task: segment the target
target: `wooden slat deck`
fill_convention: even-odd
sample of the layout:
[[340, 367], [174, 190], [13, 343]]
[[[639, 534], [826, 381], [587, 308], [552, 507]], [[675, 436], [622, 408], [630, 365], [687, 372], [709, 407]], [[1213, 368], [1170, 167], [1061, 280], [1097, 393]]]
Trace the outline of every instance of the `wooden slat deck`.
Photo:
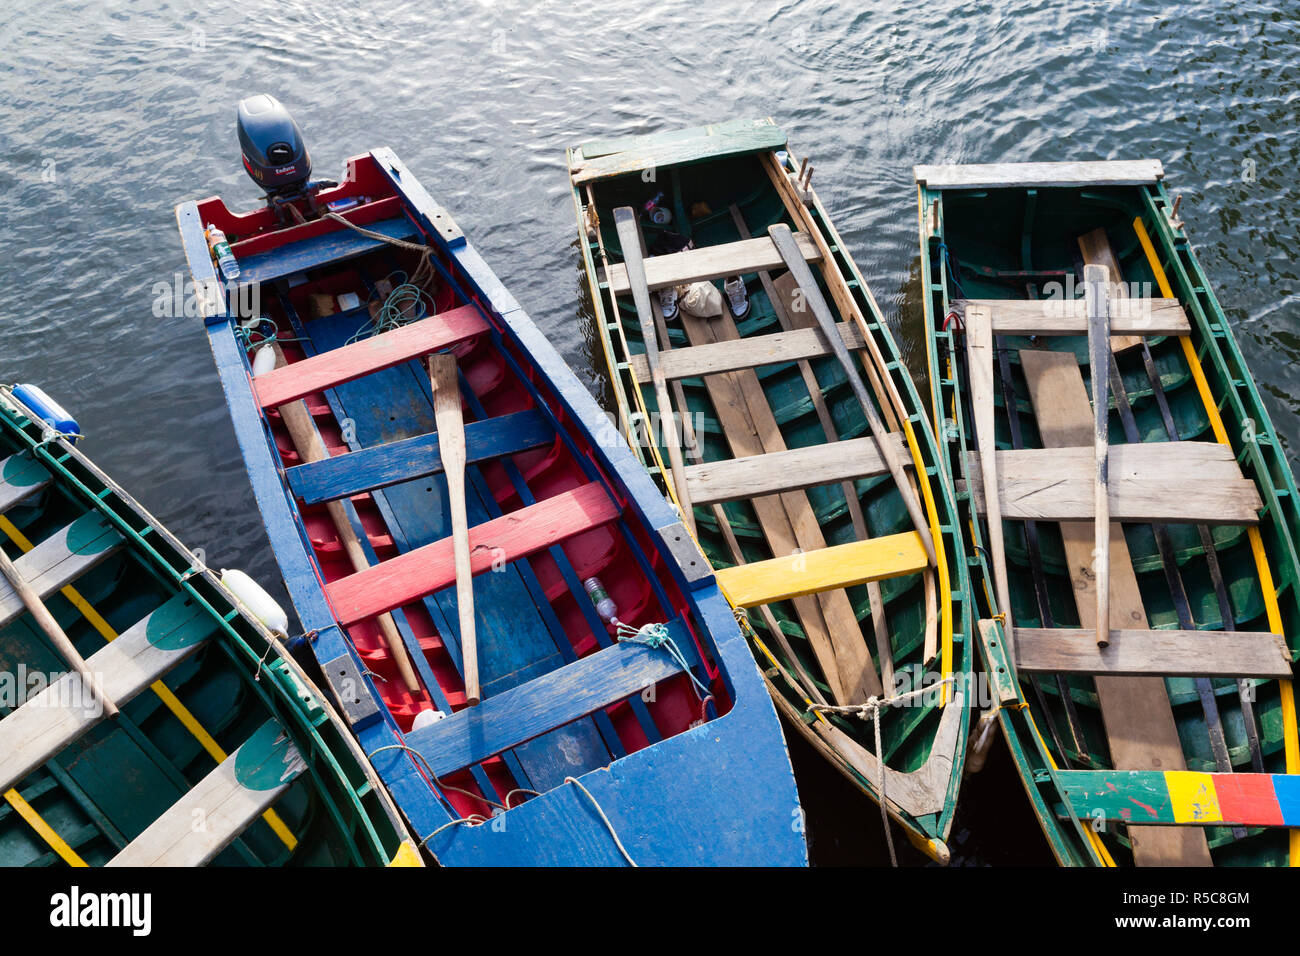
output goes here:
[[[596, 481], [469, 528], [473, 574], [482, 573], [496, 564], [514, 561], [620, 517], [620, 509], [601, 484]], [[443, 538], [333, 582], [325, 589], [340, 625], [346, 626], [407, 604], [454, 583], [455, 575], [451, 538]]]
[[[1163, 677], [1095, 676], [1098, 700], [1114, 766], [1123, 770], [1186, 770], [1185, 758]], [[1024, 350], [1019, 353], [1043, 446], [1050, 448], [1087, 446], [1093, 439], [1092, 409], [1074, 353]], [[1165, 829], [1133, 826], [1128, 829], [1137, 865], [1213, 865], [1207, 842], [1201, 830]], [[1149, 624], [1121, 524], [1112, 523], [1110, 546], [1110, 629], [1148, 629]], [[1095, 627], [1096, 606], [1092, 568], [1094, 536], [1091, 522], [1061, 522], [1060, 529], [1079, 619], [1083, 627]]]
[[1158, 159], [1129, 161], [1036, 162], [1026, 163], [919, 165], [914, 167], [915, 180], [921, 185], [933, 189], [980, 189], [1029, 186], [1038, 187], [1091, 185], [1138, 185], [1156, 182], [1164, 176], [1163, 165]]
[[[1083, 335], [1087, 333], [1086, 302], [1082, 299], [1049, 299], [1035, 300], [1005, 300], [985, 299], [953, 300], [952, 307], [962, 312], [971, 307], [986, 308], [991, 316], [993, 335], [1047, 336]], [[1110, 298], [1110, 335], [1117, 336], [1134, 334], [1142, 336], [1173, 335], [1190, 335], [1190, 326], [1186, 313], [1177, 299], [1153, 298]]]
[[[819, 330], [811, 327], [664, 351], [659, 357], [666, 380], [675, 380], [826, 356], [832, 354]], [[848, 348], [857, 350], [865, 346], [860, 330], [855, 323], [841, 322], [838, 326]], [[644, 355], [633, 355], [629, 361], [639, 383], [651, 382], [648, 366]]]
[[1075, 673], [1119, 676], [1158, 675], [1170, 677], [1247, 677], [1289, 679], [1292, 675], [1290, 656], [1282, 637], [1267, 632], [1154, 630], [1110, 630], [1109, 646], [1098, 647], [1094, 629], [1014, 629], [1016, 667], [1019, 673]]
[[[286, 474], [292, 492], [309, 505], [384, 488], [397, 483], [442, 472], [438, 434], [434, 433], [400, 440], [288, 468]], [[471, 464], [515, 454], [553, 442], [557, 434], [541, 410], [530, 409], [467, 424], [465, 430], [467, 462]]]
[[574, 153], [570, 174], [573, 182], [577, 184], [684, 163], [701, 161], [722, 156], [781, 149], [787, 144], [785, 134], [768, 119], [760, 120], [743, 119], [686, 130], [620, 137], [583, 143]]
[[433, 773], [439, 776], [474, 764], [615, 703], [682, 671], [667, 651], [629, 643], [617, 643], [482, 701], [478, 706], [463, 709], [431, 725], [406, 735], [405, 742], [427, 760]]
[[[99, 676], [106, 695], [122, 706], [191, 654], [216, 630], [216, 621], [189, 598], [183, 595], [172, 598], [87, 659], [90, 671]], [[80, 675], [73, 670], [30, 698], [0, 722], [0, 790], [6, 790], [102, 720], [104, 712], [95, 706], [92, 692], [83, 686]]]
[[792, 598], [920, 572], [930, 565], [920, 534], [910, 531], [867, 540], [832, 546], [813, 551], [717, 570], [716, 579], [730, 601], [738, 607], [752, 607]]
[[466, 305], [400, 327], [257, 376], [253, 383], [259, 404], [264, 408], [271, 408], [419, 357], [488, 331], [489, 325], [475, 306]]
[[[115, 552], [122, 542], [121, 535], [96, 513], [88, 513], [43, 541], [30, 551], [16, 558], [13, 565], [42, 599], [54, 593], [97, 565]], [[0, 579], [0, 626], [7, 624], [25, 612], [25, 604], [7, 581]]]
[[38, 493], [50, 484], [51, 478], [48, 471], [27, 452], [19, 452], [5, 459], [0, 465], [0, 514]]
[[[1247, 526], [1257, 524], [1262, 502], [1255, 484], [1243, 476], [1227, 447], [1205, 442], [1162, 442], [1112, 447], [1109, 489], [1110, 517], [1115, 521]], [[1092, 448], [1048, 449], [1003, 450], [996, 453], [1001, 513], [1005, 520], [1085, 520], [1095, 514]], [[984, 514], [988, 508], [977, 454], [973, 452], [968, 484], [977, 512]]]
[[[238, 260], [240, 269], [238, 284], [269, 283], [311, 269], [338, 262], [384, 247], [386, 243], [366, 236], [340, 225], [336, 231], [286, 244], [265, 252], [249, 255]], [[418, 230], [404, 215], [364, 226], [367, 230], [402, 240], [415, 240]]]
[[[699, 464], [687, 467], [685, 473], [692, 500], [698, 505], [730, 501], [884, 474], [889, 472], [873, 437], [866, 437], [747, 457]], [[905, 437], [894, 432], [891, 437], [901, 457], [908, 454]]]
[[270, 720], [106, 864], [112, 867], [141, 866], [180, 867], [204, 865], [239, 836], [258, 816], [271, 807], [306, 767], [297, 749], [275, 722]]
[[[667, 287], [737, 275], [744, 275], [783, 267], [784, 263], [772, 240], [766, 236], [663, 255], [649, 257], [644, 260], [647, 285], [651, 291]], [[606, 279], [615, 295], [631, 293], [626, 267], [622, 263], [610, 264]], [[810, 236], [802, 232], [794, 234], [799, 250], [807, 261], [820, 261], [821, 254]]]

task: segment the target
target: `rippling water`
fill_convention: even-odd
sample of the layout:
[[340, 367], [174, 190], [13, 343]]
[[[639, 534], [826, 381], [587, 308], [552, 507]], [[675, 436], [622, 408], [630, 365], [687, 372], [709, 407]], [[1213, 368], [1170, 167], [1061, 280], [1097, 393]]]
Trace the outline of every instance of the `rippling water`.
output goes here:
[[[1123, 2], [1058, 5], [1041, 0], [998, 11], [953, 2], [878, 2], [862, 13], [830, 0], [758, 3], [606, 0], [528, 4], [510, 0], [393, 3], [380, 14], [326, 0], [239, 3], [61, 3], [4, 0], [0, 28], [0, 380], [40, 382], [80, 418], [94, 458], [216, 566], [239, 565], [267, 580], [278, 579], [251, 497], [205, 339], [197, 320], [154, 316], [154, 287], [185, 268], [171, 210], [177, 201], [218, 193], [237, 205], [258, 201], [240, 166], [234, 132], [234, 103], [249, 92], [272, 91], [296, 114], [320, 176], [336, 176], [346, 155], [391, 145], [454, 215], [480, 251], [595, 392], [604, 392], [598, 347], [582, 293], [563, 147], [595, 135], [647, 132], [741, 116], [771, 115], [788, 131], [795, 153], [812, 155], [819, 191], [909, 353], [920, 351], [914, 163], [1157, 157], [1162, 159], [1191, 234], [1294, 463], [1300, 452], [1299, 283], [1300, 3]], [[827, 862], [880, 858], [879, 824], [821, 768], [800, 766], [803, 781], [814, 780], [813, 854]], [[1017, 785], [983, 783], [998, 761], [966, 788], [972, 815], [997, 820], [999, 799], [1024, 802]], [[1010, 856], [996, 835], [968, 854], [959, 822], [955, 852], [964, 860], [1040, 859], [1037, 849]]]

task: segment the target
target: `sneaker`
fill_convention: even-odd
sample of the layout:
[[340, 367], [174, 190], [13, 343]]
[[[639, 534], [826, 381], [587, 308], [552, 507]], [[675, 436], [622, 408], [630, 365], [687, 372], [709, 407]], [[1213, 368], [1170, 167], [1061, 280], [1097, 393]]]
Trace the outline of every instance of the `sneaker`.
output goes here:
[[734, 276], [724, 281], [724, 292], [728, 298], [731, 310], [736, 318], [744, 318], [748, 313], [750, 306], [744, 281], [740, 276]]
[[679, 315], [678, 297], [679, 298], [677, 287], [668, 287], [658, 291], [657, 294], [663, 319], [671, 321]]

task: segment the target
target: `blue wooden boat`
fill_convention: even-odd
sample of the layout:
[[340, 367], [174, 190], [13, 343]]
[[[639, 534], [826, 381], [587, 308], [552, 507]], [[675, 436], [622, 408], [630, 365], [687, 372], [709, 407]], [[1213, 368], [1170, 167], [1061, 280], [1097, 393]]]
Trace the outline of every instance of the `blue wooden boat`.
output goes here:
[[[275, 604], [245, 579], [238, 595], [226, 586], [237, 574], [215, 575], [73, 444], [80, 434], [73, 420], [33, 386], [0, 387], [0, 543], [7, 563], [0, 585], [0, 866], [378, 865], [421, 862], [398, 814], [345, 723], [271, 631], [245, 605], [271, 617]], [[113, 709], [81, 679], [81, 659]]]
[[[272, 191], [267, 206], [237, 215], [218, 197], [178, 206], [178, 222], [193, 278], [203, 293], [205, 324], [256, 499], [308, 643], [360, 742], [425, 848], [441, 863], [489, 865], [805, 864], [799, 801], [779, 724], [732, 612], [683, 524], [583, 386], [474, 250], [454, 221], [389, 149], [379, 149], [348, 160], [344, 184]], [[454, 355], [463, 402], [467, 520], [476, 639], [462, 646], [450, 490], [443, 463], [453, 432], [435, 429], [435, 396], [425, 359], [442, 349]], [[238, 281], [221, 283], [205, 233], [213, 225], [229, 238], [220, 261], [237, 263]], [[468, 704], [468, 647], [476, 649], [482, 703]], [[260, 303], [251, 317], [235, 314], [255, 290]]]

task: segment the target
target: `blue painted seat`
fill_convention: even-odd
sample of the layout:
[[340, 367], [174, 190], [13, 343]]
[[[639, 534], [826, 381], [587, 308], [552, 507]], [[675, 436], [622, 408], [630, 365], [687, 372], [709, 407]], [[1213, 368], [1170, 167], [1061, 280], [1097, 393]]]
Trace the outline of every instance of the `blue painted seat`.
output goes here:
[[[443, 471], [437, 433], [418, 436], [361, 449], [351, 453], [295, 466], [286, 472], [291, 489], [307, 505], [351, 496]], [[468, 464], [515, 454], [553, 442], [556, 437], [554, 429], [540, 410], [531, 409], [466, 424], [464, 431]]]
[[[406, 744], [421, 753], [437, 777], [480, 762], [642, 691], [647, 687], [681, 672], [681, 668], [668, 651], [633, 643], [617, 643], [469, 707], [405, 736]], [[688, 640], [680, 621], [669, 622], [669, 629], [678, 645]]]
[[[239, 284], [268, 283], [305, 271], [358, 256], [387, 245], [383, 241], [365, 236], [341, 225], [337, 231], [305, 239], [239, 260]], [[398, 217], [365, 226], [367, 230], [394, 238], [410, 240], [416, 237], [415, 226], [405, 217]]]

